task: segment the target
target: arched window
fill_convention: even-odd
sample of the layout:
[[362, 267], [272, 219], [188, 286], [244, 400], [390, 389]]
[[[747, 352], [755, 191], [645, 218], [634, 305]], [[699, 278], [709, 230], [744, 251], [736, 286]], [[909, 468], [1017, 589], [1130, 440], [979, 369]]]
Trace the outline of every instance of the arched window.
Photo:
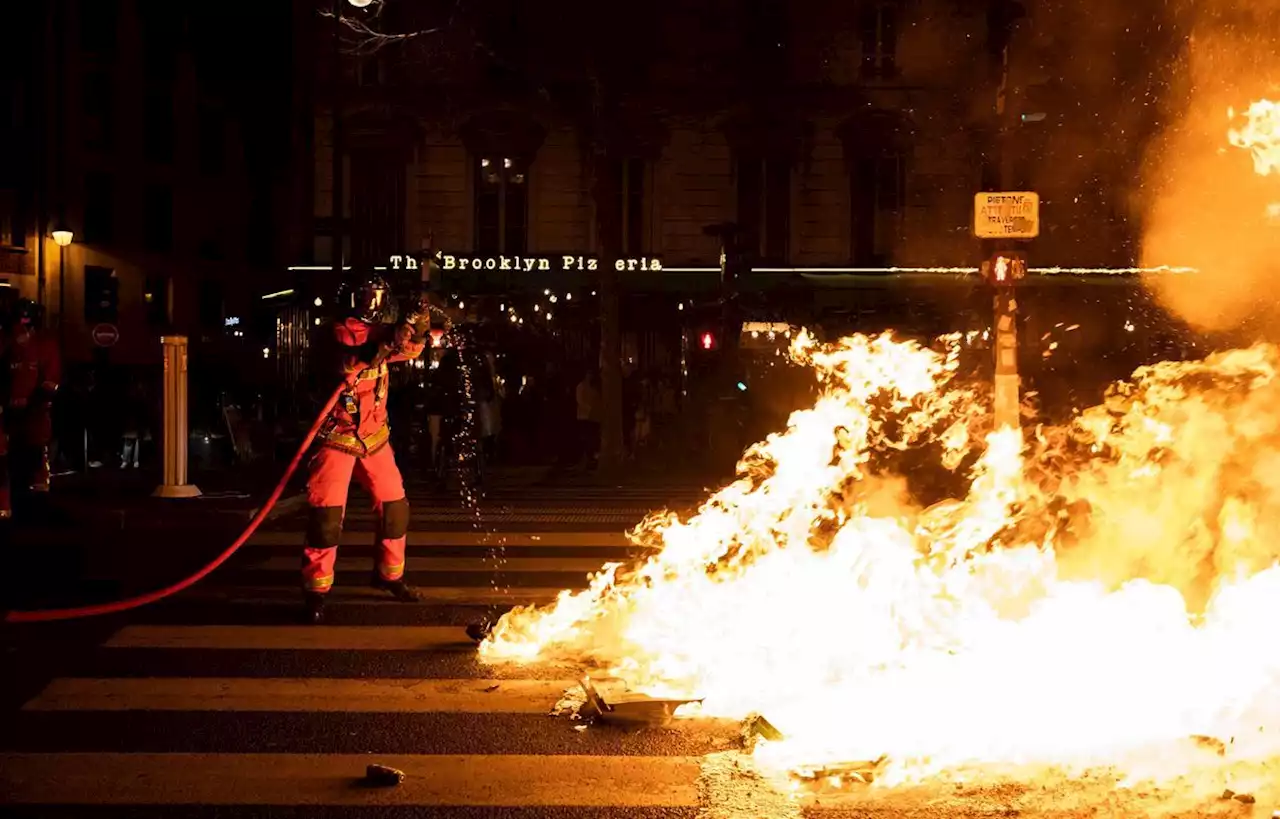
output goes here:
[[875, 114], [848, 120], [839, 131], [844, 144], [849, 176], [851, 260], [858, 266], [884, 266], [890, 264], [901, 234], [909, 171], [910, 143], [907, 126], [894, 115]]
[[473, 250], [482, 255], [513, 255], [525, 253], [528, 247], [528, 219], [530, 168], [545, 136], [545, 130], [530, 118], [514, 112], [496, 111], [476, 116], [462, 128], [462, 137], [470, 152], [472, 165], [474, 219]]
[[495, 155], [478, 157], [475, 162], [475, 251], [482, 255], [512, 255], [524, 253], [527, 247], [528, 207], [528, 175], [525, 163], [514, 157]]
[[901, 0], [863, 0], [858, 13], [861, 58], [860, 73], [863, 79], [893, 79], [899, 74], [896, 58], [901, 16]]
[[789, 262], [790, 252], [792, 197], [792, 177], [797, 158], [805, 154], [812, 135], [812, 124], [786, 113], [764, 109], [733, 118], [726, 125], [726, 134], [734, 152], [737, 198], [737, 221], [745, 248], [756, 266], [783, 266]]
[[766, 265], [786, 265], [789, 255], [792, 162], [786, 158], [772, 157], [768, 158], [740, 158], [737, 162], [737, 219], [748, 252], [756, 263]]

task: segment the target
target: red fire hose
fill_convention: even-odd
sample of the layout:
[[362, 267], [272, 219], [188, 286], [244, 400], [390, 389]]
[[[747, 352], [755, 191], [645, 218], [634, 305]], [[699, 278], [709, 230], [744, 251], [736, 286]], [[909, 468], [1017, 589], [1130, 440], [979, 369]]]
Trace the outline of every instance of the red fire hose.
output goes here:
[[254, 533], [278, 501], [334, 406], [349, 384], [345, 382], [334, 391], [317, 417], [272, 493], [245, 529], [230, 546], [196, 573], [167, 587], [126, 599], [107, 603], [62, 609], [7, 612], [3, 620], [7, 623], [27, 623], [57, 621], [107, 615], [138, 608], [171, 596], [190, 587], [218, 568], [242, 547]]

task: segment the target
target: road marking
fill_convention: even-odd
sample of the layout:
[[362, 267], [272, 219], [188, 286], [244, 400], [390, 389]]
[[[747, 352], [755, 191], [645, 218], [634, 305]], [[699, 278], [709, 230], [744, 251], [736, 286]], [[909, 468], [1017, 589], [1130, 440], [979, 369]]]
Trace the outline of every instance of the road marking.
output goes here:
[[576, 682], [572, 680], [402, 679], [260, 678], [118, 678], [102, 679], [58, 678], [24, 706], [26, 711], [225, 711], [248, 712], [401, 712], [527, 714], [546, 714]]
[[[447, 532], [417, 531], [408, 533], [408, 544], [412, 546], [479, 546], [496, 548], [500, 546], [561, 547], [623, 547], [632, 545], [623, 532], [610, 530], [595, 532], [548, 532], [544, 533], [512, 532], [489, 533], [479, 532]], [[249, 546], [297, 546], [301, 551], [304, 534], [300, 531], [268, 531], [256, 534], [249, 542]], [[340, 545], [368, 545], [375, 535], [371, 529], [366, 531], [344, 531]]]
[[267, 650], [418, 650], [474, 644], [460, 626], [227, 626], [196, 625], [192, 626], [133, 625], [124, 627], [104, 643], [107, 648]]
[[[514, 807], [697, 807], [699, 764], [695, 758], [501, 755], [384, 755], [79, 753], [18, 754], [0, 754], [0, 788], [7, 804], [126, 805], [310, 805], [360, 806], [413, 805]], [[371, 762], [404, 770], [406, 779], [398, 788], [374, 789], [357, 787], [357, 781]]]
[[[506, 589], [495, 589], [491, 587], [436, 587], [414, 586], [424, 605], [445, 605], [478, 606], [493, 605], [510, 606], [548, 603], [554, 601], [563, 590], [559, 588], [518, 587]], [[251, 603], [299, 605], [300, 593], [295, 586], [235, 586], [199, 588], [183, 593], [182, 600], [213, 600], [231, 603]], [[367, 586], [348, 586], [336, 585], [328, 595], [329, 604], [336, 605], [347, 603], [369, 603], [404, 606], [390, 599], [387, 593]], [[582, 586], [586, 586], [585, 575]]]
[[[600, 571], [607, 561], [599, 558], [582, 557], [572, 558], [551, 557], [547, 558], [519, 558], [497, 559], [478, 554], [475, 558], [427, 558], [409, 556], [405, 570], [413, 572], [460, 572], [464, 573], [527, 572], [577, 572], [588, 573]], [[299, 572], [300, 558], [280, 556], [255, 564], [245, 564], [244, 569], [264, 571]], [[336, 562], [336, 571], [341, 572], [369, 571], [371, 567], [371, 557], [339, 557]]]

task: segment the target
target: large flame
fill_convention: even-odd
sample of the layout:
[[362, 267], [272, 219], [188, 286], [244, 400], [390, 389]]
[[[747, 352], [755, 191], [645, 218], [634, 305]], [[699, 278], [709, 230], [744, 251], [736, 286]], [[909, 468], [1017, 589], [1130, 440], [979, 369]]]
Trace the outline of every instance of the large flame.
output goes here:
[[[1244, 121], [1239, 128], [1233, 127], [1229, 129], [1228, 138], [1232, 145], [1249, 151], [1253, 159], [1255, 173], [1260, 176], [1280, 175], [1280, 104], [1266, 99], [1253, 102], [1243, 113]], [[1280, 200], [1267, 203], [1265, 210], [1266, 221], [1273, 225], [1280, 221]], [[1228, 118], [1233, 121], [1237, 119], [1235, 109], [1228, 109]]]
[[[1245, 121], [1240, 128], [1230, 128], [1228, 135], [1229, 141], [1234, 146], [1248, 150], [1252, 154], [1256, 174], [1264, 176], [1280, 171], [1280, 104], [1265, 99], [1253, 102], [1243, 113]], [[1228, 113], [1229, 119], [1236, 120], [1236, 113], [1232, 108]]]
[[[1026, 445], [1016, 431], [991, 432], [983, 403], [958, 381], [955, 343], [936, 350], [883, 335], [821, 345], [802, 333], [791, 353], [812, 368], [823, 387], [814, 407], [794, 413], [786, 429], [747, 451], [738, 476], [686, 521], [669, 514], [652, 515], [631, 534], [636, 543], [658, 550], [638, 568], [606, 567], [582, 593], [564, 592], [554, 606], [511, 611], [481, 648], [488, 661], [573, 660], [600, 667], [644, 693], [703, 697], [702, 714], [739, 718], [762, 712], [786, 737], [756, 747], [757, 759], [773, 770], [882, 758], [882, 782], [1026, 764], [1073, 770], [1105, 764], [1133, 776], [1168, 778], [1198, 767], [1264, 759], [1279, 749], [1271, 733], [1280, 704], [1270, 697], [1280, 666], [1280, 645], [1273, 635], [1280, 576], [1271, 558], [1280, 527], [1280, 350], [1266, 346], [1147, 368], [1065, 429], [1039, 429]], [[923, 508], [910, 500], [908, 480], [888, 476], [883, 465], [907, 447], [936, 446], [940, 470], [968, 466], [968, 497]], [[1192, 736], [1213, 737], [1232, 746], [1224, 757], [1200, 750]]]
[[[1280, 755], [1280, 643], [1273, 635], [1280, 597], [1280, 411], [1280, 348], [1262, 344], [1193, 362], [1166, 362], [1143, 368], [1064, 428], [992, 431], [984, 399], [957, 379], [960, 339], [948, 338], [936, 350], [885, 336], [854, 336], [826, 346], [801, 333], [790, 349], [795, 360], [812, 368], [822, 389], [814, 407], [793, 413], [786, 430], [747, 450], [733, 481], [686, 521], [666, 512], [646, 519], [631, 537], [655, 553], [638, 567], [608, 566], [580, 593], [564, 592], [550, 608], [520, 608], [503, 617], [480, 651], [490, 661], [572, 660], [603, 669], [640, 692], [702, 699], [701, 714], [737, 718], [763, 713], [785, 737], [756, 744], [756, 759], [772, 772], [874, 763], [878, 782], [1047, 768], [1073, 773], [1102, 766], [1133, 779], [1213, 784], [1259, 770]], [[965, 498], [924, 507], [912, 498], [913, 482], [890, 471], [896, 455], [925, 448], [937, 455], [932, 473], [967, 470]], [[1257, 175], [1280, 172], [1280, 105], [1263, 100], [1252, 104], [1227, 139], [1252, 154]]]

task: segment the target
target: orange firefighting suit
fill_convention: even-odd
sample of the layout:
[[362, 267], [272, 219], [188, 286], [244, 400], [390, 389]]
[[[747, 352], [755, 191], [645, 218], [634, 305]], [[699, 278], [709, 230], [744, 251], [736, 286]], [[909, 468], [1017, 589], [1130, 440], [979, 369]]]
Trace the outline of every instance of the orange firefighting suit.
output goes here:
[[6, 333], [0, 341], [0, 360], [5, 368], [6, 389], [0, 408], [0, 518], [11, 516], [11, 478], [26, 484], [32, 491], [47, 492], [50, 480], [49, 447], [52, 436], [51, 406], [61, 378], [61, 362], [56, 342], [39, 330], [19, 324]]
[[[310, 462], [307, 495], [311, 510], [302, 570], [304, 588], [309, 592], [324, 594], [332, 588], [350, 480], [354, 475], [372, 496], [378, 519], [376, 570], [384, 581], [402, 580], [410, 508], [390, 444], [387, 408], [389, 385], [388, 364], [417, 358], [426, 346], [425, 339], [414, 334], [413, 325], [388, 326], [349, 318], [335, 323], [333, 330], [344, 377], [359, 373], [353, 387], [343, 394], [317, 438], [322, 445]], [[390, 355], [375, 365], [380, 348], [391, 350]]]

